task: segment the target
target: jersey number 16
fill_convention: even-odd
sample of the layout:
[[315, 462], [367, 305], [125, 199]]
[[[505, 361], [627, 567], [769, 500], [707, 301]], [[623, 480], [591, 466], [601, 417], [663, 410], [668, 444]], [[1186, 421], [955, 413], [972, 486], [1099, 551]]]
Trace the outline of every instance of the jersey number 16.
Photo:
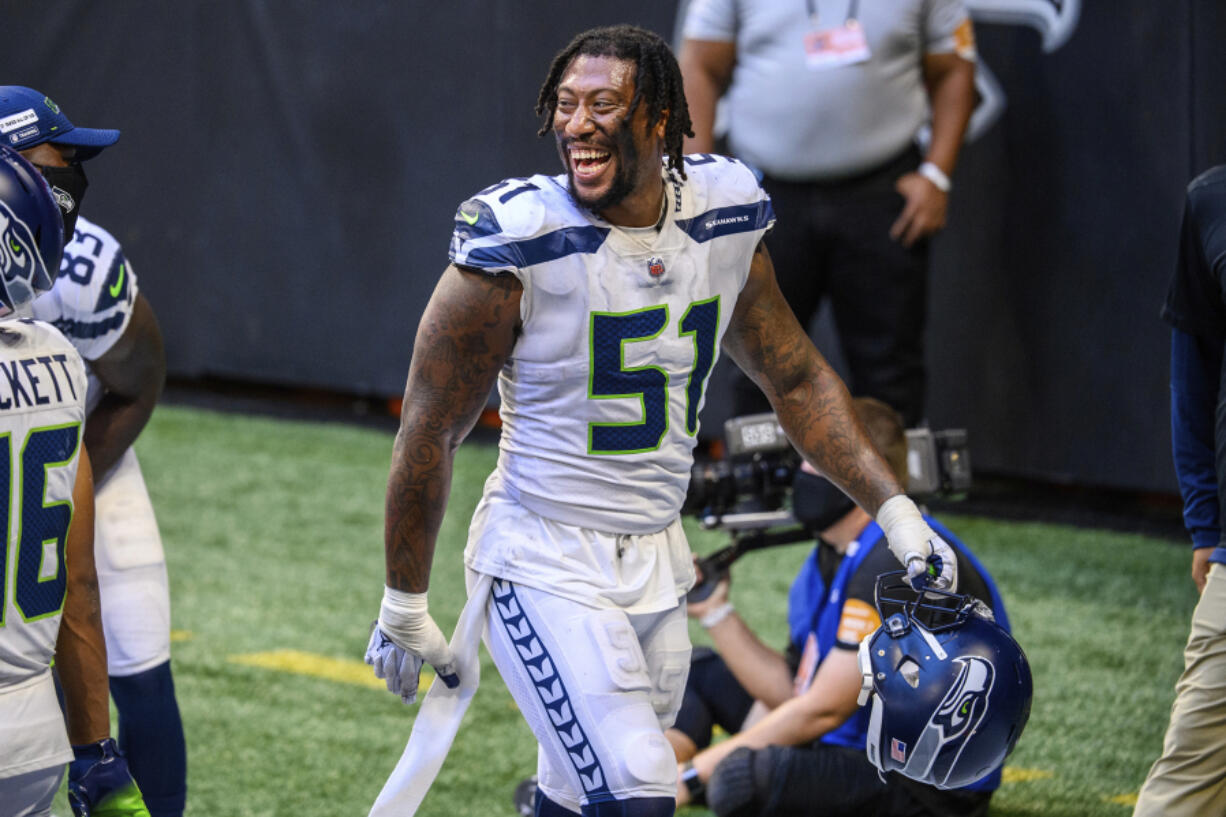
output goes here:
[[[72, 516], [71, 500], [48, 502], [46, 494], [49, 470], [69, 465], [77, 454], [80, 423], [71, 423], [66, 425], [45, 427], [32, 430], [24, 441], [18, 461], [17, 503], [13, 502], [15, 476], [11, 433], [0, 434], [0, 529], [5, 535], [5, 558], [0, 561], [0, 626], [5, 625], [6, 595], [12, 586], [16, 609], [26, 622], [58, 614], [63, 606], [67, 582], [65, 563], [66, 538]], [[11, 563], [9, 550], [15, 524], [19, 535]], [[14, 504], [19, 511], [13, 515]]]

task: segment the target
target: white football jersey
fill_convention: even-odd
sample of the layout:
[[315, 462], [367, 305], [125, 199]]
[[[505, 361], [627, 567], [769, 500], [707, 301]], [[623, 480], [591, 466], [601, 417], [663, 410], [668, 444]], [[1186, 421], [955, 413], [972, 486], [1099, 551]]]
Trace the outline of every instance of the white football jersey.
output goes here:
[[[54, 326], [64, 334], [87, 362], [98, 359], [111, 348], [127, 328], [138, 291], [136, 277], [118, 242], [109, 232], [83, 217], [79, 216], [72, 240], [65, 247], [58, 277], [51, 291], [36, 299], [33, 304], [33, 316]], [[90, 373], [90, 411], [101, 398], [101, 387]]]
[[0, 321], [0, 497], [1, 530], [7, 532], [0, 573], [0, 747], [0, 779], [66, 761], [72, 757], [50, 673], [67, 585], [65, 558], [66, 535], [73, 515], [72, 500], [85, 415], [86, 377], [83, 360], [68, 341], [50, 325], [32, 320]]
[[453, 263], [494, 273], [510, 272], [523, 283], [521, 314], [523, 330], [499, 379], [502, 427], [499, 468], [505, 486], [523, 506], [546, 518], [593, 530], [631, 534], [659, 532], [677, 517], [687, 488], [705, 388], [757, 244], [775, 220], [770, 201], [749, 169], [734, 159], [699, 154], [685, 157], [687, 180], [666, 179], [666, 208], [662, 229], [629, 230], [613, 226], [572, 201], [565, 176], [507, 180], [482, 191], [459, 206], [450, 254]]
[[86, 381], [82, 359], [58, 331], [36, 320], [0, 321], [0, 495], [8, 500], [0, 505], [8, 520], [0, 529], [8, 532], [5, 551], [2, 618], [0, 625], [0, 685], [12, 684], [47, 670], [53, 653], [66, 582], [63, 560], [66, 530], [72, 514], [72, 496], [85, 411]]

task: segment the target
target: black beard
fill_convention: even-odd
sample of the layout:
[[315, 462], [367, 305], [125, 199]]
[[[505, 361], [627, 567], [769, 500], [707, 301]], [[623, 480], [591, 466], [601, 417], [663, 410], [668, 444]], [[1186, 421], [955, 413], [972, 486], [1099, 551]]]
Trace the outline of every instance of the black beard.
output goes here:
[[596, 200], [586, 200], [581, 197], [574, 183], [574, 173], [565, 144], [560, 146], [567, 172], [569, 191], [573, 199], [584, 208], [598, 215], [602, 212], [620, 203], [635, 190], [634, 170], [638, 164], [639, 155], [630, 130], [630, 124], [627, 120], [613, 134], [617, 163], [617, 170], [613, 180], [607, 191]]

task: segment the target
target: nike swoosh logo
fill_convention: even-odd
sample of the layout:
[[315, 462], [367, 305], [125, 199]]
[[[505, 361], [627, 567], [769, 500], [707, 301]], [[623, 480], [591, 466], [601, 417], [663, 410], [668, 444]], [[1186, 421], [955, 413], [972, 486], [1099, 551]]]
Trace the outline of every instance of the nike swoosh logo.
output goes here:
[[480, 215], [479, 213], [471, 214], [463, 210], [460, 210], [460, 215], [470, 226], [474, 225], [479, 219]]
[[117, 298], [122, 290], [126, 269], [126, 264], [121, 264], [117, 281], [107, 289], [111, 297]]

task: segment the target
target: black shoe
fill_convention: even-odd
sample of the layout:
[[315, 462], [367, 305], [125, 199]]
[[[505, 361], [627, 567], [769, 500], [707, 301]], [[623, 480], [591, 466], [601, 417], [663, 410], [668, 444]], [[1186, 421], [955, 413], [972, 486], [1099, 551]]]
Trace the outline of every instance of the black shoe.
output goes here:
[[537, 790], [537, 775], [525, 779], [518, 784], [513, 795], [513, 803], [517, 814], [523, 817], [533, 817]]

